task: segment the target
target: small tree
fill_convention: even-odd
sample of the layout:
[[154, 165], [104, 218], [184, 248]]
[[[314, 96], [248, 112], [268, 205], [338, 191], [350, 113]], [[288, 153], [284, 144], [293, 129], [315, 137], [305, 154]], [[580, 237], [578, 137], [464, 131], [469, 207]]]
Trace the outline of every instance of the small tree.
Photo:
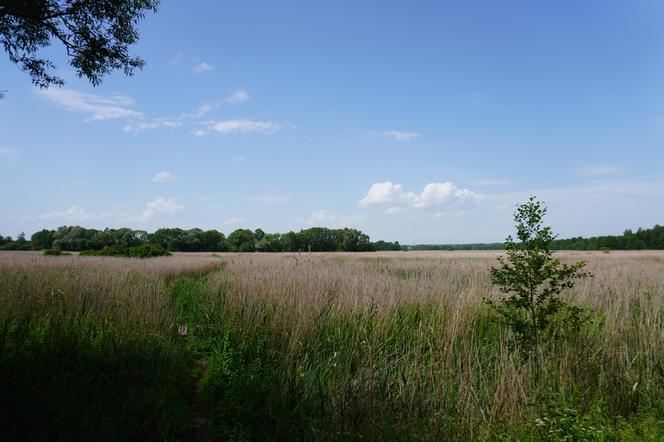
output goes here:
[[567, 305], [559, 296], [563, 291], [572, 287], [577, 279], [592, 275], [582, 270], [586, 262], [577, 262], [573, 264], [563, 264], [554, 257], [551, 249], [552, 243], [555, 239], [550, 227], [543, 227], [542, 220], [548, 210], [532, 195], [528, 202], [518, 206], [515, 215], [517, 242], [510, 235], [506, 239], [505, 246], [507, 257], [502, 256], [498, 258], [500, 265], [491, 269], [492, 280], [506, 296], [498, 301], [487, 301], [501, 319], [514, 333], [520, 348], [526, 355], [535, 355], [536, 370], [539, 376], [541, 365], [543, 339], [551, 334], [551, 327], [556, 317], [564, 315], [564, 319], [579, 322], [581, 317], [581, 309]]

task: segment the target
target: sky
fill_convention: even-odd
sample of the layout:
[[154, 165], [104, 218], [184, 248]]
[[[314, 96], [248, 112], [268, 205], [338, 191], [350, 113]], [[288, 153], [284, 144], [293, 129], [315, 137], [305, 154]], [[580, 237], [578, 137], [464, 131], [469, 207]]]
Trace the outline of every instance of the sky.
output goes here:
[[626, 229], [664, 224], [664, 2], [655, 0], [467, 1], [210, 1], [182, 2], [162, 0], [160, 10], [140, 22], [140, 41], [130, 51], [146, 60], [146, 66], [130, 78], [117, 71], [96, 88], [76, 76], [61, 47], [55, 44], [42, 53], [54, 61], [66, 85], [40, 90], [4, 54], [0, 56], [0, 89], [8, 91], [0, 103], [0, 234], [11, 235], [70, 224], [99, 228], [124, 226], [151, 231], [161, 227], [217, 229], [227, 234], [240, 227], [280, 233], [314, 226], [359, 228], [375, 240], [399, 240], [402, 244], [497, 242], [513, 231], [514, 207], [533, 194], [550, 208], [546, 220], [561, 237], [620, 234]]

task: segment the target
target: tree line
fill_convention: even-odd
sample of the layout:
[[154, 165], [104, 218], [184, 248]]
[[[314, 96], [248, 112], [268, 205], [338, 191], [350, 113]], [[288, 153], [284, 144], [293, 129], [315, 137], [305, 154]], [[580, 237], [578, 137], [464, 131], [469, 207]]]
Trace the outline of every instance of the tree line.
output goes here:
[[660, 250], [664, 249], [664, 226], [656, 225], [649, 229], [640, 228], [635, 232], [629, 229], [624, 231], [623, 235], [590, 237], [590, 238], [577, 237], [566, 239], [556, 240], [554, 243], [554, 249], [575, 250], [630, 250], [653, 249]]
[[[648, 229], [639, 228], [636, 232], [626, 229], [622, 235], [611, 235], [591, 237], [587, 238], [583, 237], [574, 237], [566, 239], [557, 239], [552, 242], [552, 248], [555, 250], [640, 250], [644, 249], [659, 250], [664, 250], [664, 226], [657, 225]], [[410, 250], [500, 250], [504, 249], [504, 243], [473, 243], [471, 244], [423, 244], [402, 246]]]
[[125, 250], [148, 244], [158, 245], [169, 252], [318, 252], [341, 251], [351, 252], [401, 250], [399, 242], [371, 241], [369, 236], [359, 230], [350, 228], [336, 229], [317, 227], [284, 233], [266, 233], [262, 230], [237, 229], [227, 236], [216, 230], [161, 228], [152, 233], [145, 231], [126, 228], [100, 230], [78, 226], [62, 226], [53, 230], [44, 229], [34, 233], [29, 241], [23, 232], [15, 239], [0, 236], [0, 250], [48, 250], [52, 249], [66, 251], [94, 251], [111, 248]]
[[[380, 251], [415, 250], [500, 250], [504, 248], [504, 243], [438, 244], [400, 245], [398, 241], [392, 242], [380, 241], [372, 242], [368, 235], [356, 229], [331, 229], [318, 227], [287, 233], [266, 233], [262, 230], [237, 229], [227, 236], [216, 230], [165, 228], [159, 229], [153, 233], [127, 228], [98, 230], [75, 226], [63, 226], [53, 230], [42, 230], [33, 234], [29, 241], [23, 232], [15, 239], [0, 235], [0, 250], [37, 250], [54, 249], [66, 251], [100, 250], [106, 247], [116, 247], [123, 250], [147, 244], [156, 244], [171, 252], [257, 252]], [[552, 248], [558, 250], [638, 250], [645, 249], [664, 250], [664, 226], [656, 225], [650, 229], [625, 230], [623, 234], [591, 237], [577, 237], [553, 240]]]

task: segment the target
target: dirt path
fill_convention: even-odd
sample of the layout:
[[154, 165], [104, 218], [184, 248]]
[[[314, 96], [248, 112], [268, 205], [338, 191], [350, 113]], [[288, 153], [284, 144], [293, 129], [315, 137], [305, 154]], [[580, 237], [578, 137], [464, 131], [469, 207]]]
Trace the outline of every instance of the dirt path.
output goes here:
[[189, 439], [192, 442], [202, 442], [213, 441], [214, 439], [210, 421], [205, 405], [199, 393], [199, 383], [202, 375], [206, 368], [204, 362], [198, 361], [195, 363], [201, 368], [201, 372], [193, 381], [191, 387], [191, 394], [188, 406], [188, 410], [192, 425], [192, 428]]

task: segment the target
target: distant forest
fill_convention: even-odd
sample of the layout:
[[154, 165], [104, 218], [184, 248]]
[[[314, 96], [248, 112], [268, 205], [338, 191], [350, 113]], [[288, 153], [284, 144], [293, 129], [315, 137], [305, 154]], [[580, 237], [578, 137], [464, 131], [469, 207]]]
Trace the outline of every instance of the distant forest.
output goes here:
[[[591, 237], [590, 238], [576, 237], [565, 239], [558, 239], [554, 241], [553, 248], [557, 250], [632, 250], [653, 249], [660, 250], [664, 249], [664, 226], [656, 225], [652, 228], [648, 229], [639, 228], [635, 233], [631, 230], [625, 230], [622, 236], [615, 235]], [[504, 248], [504, 243], [475, 243], [473, 244], [425, 244], [406, 246], [409, 250], [500, 250]]]
[[[127, 228], [98, 230], [75, 226], [63, 226], [53, 230], [42, 230], [33, 234], [29, 241], [24, 233], [14, 239], [0, 235], [0, 250], [39, 250], [54, 249], [66, 251], [89, 251], [100, 250], [106, 247], [114, 247], [120, 250], [147, 244], [156, 244], [171, 252], [292, 252], [344, 251], [348, 252], [367, 251], [424, 250], [503, 250], [503, 243], [400, 245], [398, 241], [392, 242], [380, 241], [372, 242], [368, 235], [356, 229], [331, 229], [318, 227], [287, 233], [266, 233], [262, 230], [237, 229], [227, 236], [215, 230], [163, 228], [152, 233]], [[554, 248], [558, 250], [621, 250], [664, 249], [664, 226], [657, 225], [649, 229], [627, 230], [620, 236], [577, 237], [555, 240]]]
[[332, 229], [316, 227], [297, 232], [279, 233], [266, 233], [262, 230], [237, 229], [227, 236], [216, 230], [165, 228], [159, 229], [153, 233], [126, 228], [97, 230], [76, 226], [63, 226], [53, 230], [42, 230], [33, 234], [30, 240], [26, 239], [25, 234], [21, 234], [14, 240], [10, 237], [0, 237], [0, 250], [37, 250], [92, 251], [112, 248], [119, 255], [121, 251], [148, 244], [155, 244], [170, 252], [295, 252], [344, 251], [348, 252], [402, 250], [400, 243], [380, 241], [371, 242], [369, 236], [356, 229]]

